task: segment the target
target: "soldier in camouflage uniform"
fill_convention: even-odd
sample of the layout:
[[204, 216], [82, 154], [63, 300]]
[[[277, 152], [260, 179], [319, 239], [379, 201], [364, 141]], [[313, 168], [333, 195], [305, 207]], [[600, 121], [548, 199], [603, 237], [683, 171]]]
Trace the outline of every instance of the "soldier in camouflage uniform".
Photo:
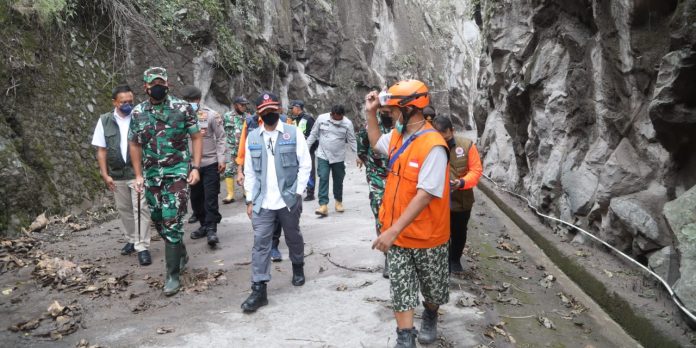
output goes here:
[[227, 163], [226, 169], [224, 173], [225, 182], [227, 190], [227, 195], [222, 201], [225, 205], [234, 202], [234, 180], [237, 174], [237, 164], [235, 160], [238, 154], [238, 148], [241, 134], [245, 120], [251, 116], [246, 110], [248, 103], [247, 99], [242, 96], [237, 96], [233, 102], [233, 110], [228, 112], [223, 115], [223, 123], [225, 132], [227, 136], [227, 144], [230, 155], [230, 159]]
[[[184, 233], [182, 220], [187, 210], [188, 186], [196, 184], [200, 177], [199, 169], [202, 152], [202, 139], [195, 114], [190, 104], [168, 94], [167, 71], [160, 67], [152, 67], [144, 72], [144, 88], [150, 99], [136, 106], [133, 110], [129, 133], [130, 153], [136, 178], [135, 182], [138, 192], [145, 190], [145, 196], [151, 212], [151, 219], [155, 224], [156, 229], [165, 241], [166, 279], [163, 290], [165, 295], [172, 296], [180, 290], [180, 274], [188, 259], [182, 237]], [[190, 135], [192, 145], [193, 161], [189, 152], [188, 141]]]
[[[366, 177], [369, 189], [370, 206], [375, 218], [376, 233], [378, 237], [380, 233], [379, 211], [382, 201], [387, 173], [388, 156], [383, 155], [378, 152], [374, 151], [370, 145], [367, 132], [367, 128], [363, 128], [357, 135], [357, 140], [358, 148], [357, 153], [358, 159], [357, 163], [359, 168], [364, 164], [366, 171]], [[388, 113], [380, 113], [379, 122], [380, 131], [383, 135], [389, 133], [393, 127], [392, 120]], [[383, 277], [388, 279], [388, 265], [386, 257], [383, 272]]]

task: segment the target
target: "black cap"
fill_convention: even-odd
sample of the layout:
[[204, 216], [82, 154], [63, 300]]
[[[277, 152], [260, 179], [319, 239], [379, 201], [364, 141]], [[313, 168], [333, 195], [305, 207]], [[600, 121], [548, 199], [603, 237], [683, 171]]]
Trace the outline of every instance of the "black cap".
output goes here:
[[299, 107], [302, 109], [304, 109], [304, 104], [303, 100], [301, 100], [297, 99], [299, 100], [294, 100], [290, 103], [290, 107], [298, 106]]
[[181, 97], [186, 100], [196, 100], [201, 98], [202, 97], [202, 93], [200, 89], [194, 86], [190, 85], [187, 85], [181, 88]]
[[233, 99], [233, 104], [241, 104], [246, 105], [244, 104], [249, 104], [248, 100], [243, 96], [238, 96]]
[[278, 97], [274, 94], [270, 92], [262, 92], [258, 97], [256, 101], [256, 105], [257, 113], [259, 113], [265, 110], [270, 108], [276, 110], [280, 110], [280, 101]]

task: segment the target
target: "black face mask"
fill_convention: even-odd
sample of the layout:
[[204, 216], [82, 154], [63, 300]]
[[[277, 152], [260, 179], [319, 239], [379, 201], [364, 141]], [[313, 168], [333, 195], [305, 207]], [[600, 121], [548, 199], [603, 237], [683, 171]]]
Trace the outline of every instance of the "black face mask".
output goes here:
[[382, 126], [386, 128], [387, 129], [391, 129], [393, 126], [393, 120], [389, 115], [388, 113], [383, 113], [379, 115]]
[[262, 119], [264, 123], [270, 126], [271, 126], [275, 125], [278, 121], [280, 117], [280, 114], [278, 113], [269, 113], [260, 117], [262, 118]]
[[161, 101], [165, 99], [168, 93], [168, 87], [163, 85], [154, 85], [148, 89], [148, 94], [153, 100], [157, 101]]
[[456, 146], [456, 142], [454, 138], [455, 137], [451, 138], [451, 139], [447, 141], [447, 144], [449, 148], [450, 149], [454, 148]]

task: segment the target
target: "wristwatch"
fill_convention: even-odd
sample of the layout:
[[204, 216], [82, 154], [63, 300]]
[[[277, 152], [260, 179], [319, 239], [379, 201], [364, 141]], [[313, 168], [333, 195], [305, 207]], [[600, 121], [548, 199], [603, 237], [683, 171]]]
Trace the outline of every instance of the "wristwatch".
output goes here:
[[195, 169], [196, 170], [200, 173], [200, 166], [191, 165], [191, 170]]

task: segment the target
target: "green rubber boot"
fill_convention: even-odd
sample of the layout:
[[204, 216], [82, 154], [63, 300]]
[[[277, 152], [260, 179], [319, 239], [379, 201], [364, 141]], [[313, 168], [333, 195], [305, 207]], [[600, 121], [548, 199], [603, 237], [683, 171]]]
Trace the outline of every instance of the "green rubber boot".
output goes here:
[[166, 278], [163, 290], [165, 296], [171, 296], [177, 293], [181, 289], [180, 276], [183, 266], [185, 266], [187, 257], [186, 251], [183, 243], [174, 244], [167, 242], [165, 245]]

